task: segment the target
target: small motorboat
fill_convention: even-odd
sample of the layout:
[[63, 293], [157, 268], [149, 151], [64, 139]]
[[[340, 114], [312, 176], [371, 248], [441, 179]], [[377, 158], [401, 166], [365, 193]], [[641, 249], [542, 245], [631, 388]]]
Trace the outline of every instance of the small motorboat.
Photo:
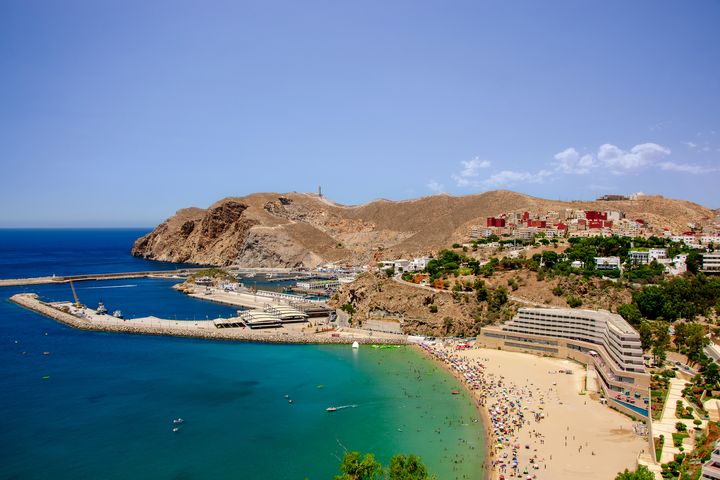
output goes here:
[[176, 425], [184, 423], [184, 419], [182, 418], [175, 418], [177, 419], [173, 419], [172, 423]]
[[454, 390], [450, 393], [453, 395], [457, 395], [461, 392], [458, 390]]
[[103, 301], [101, 300], [100, 300], [97, 308], [96, 311], [97, 314], [102, 315], [107, 314], [108, 312], [107, 308], [105, 306]]
[[359, 349], [359, 343], [356, 341], [353, 342], [351, 347], [354, 349]]
[[288, 399], [288, 403], [291, 404], [293, 403], [293, 400], [292, 399]]
[[180, 428], [178, 427], [174, 427], [172, 430], [172, 432], [176, 432], [175, 433], [179, 432]]
[[326, 408], [326, 411], [329, 412], [333, 412], [337, 411], [337, 407], [334, 407], [333, 406]]
[[114, 317], [118, 319], [124, 319], [124, 318], [122, 314], [121, 310], [115, 310], [113, 313], [113, 317]]

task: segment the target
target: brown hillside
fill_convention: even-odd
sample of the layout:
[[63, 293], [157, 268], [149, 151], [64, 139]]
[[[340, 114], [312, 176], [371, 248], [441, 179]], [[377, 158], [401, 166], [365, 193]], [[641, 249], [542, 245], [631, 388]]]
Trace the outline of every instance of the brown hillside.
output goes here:
[[294, 193], [258, 193], [242, 197], [225, 198], [206, 209], [190, 208], [181, 210], [136, 242], [132, 250], [133, 255], [160, 260], [221, 265], [236, 264], [255, 267], [313, 267], [328, 261], [343, 261], [357, 265], [366, 264], [374, 253], [381, 247], [386, 258], [432, 253], [456, 241], [465, 241], [471, 225], [485, 225], [485, 217], [511, 211], [541, 211], [567, 208], [604, 210], [611, 209], [624, 210], [629, 217], [646, 218], [654, 227], [667, 227], [675, 231], [684, 231], [690, 223], [698, 225], [709, 222], [717, 213], [691, 202], [648, 196], [635, 201], [611, 202], [562, 202], [541, 199], [509, 191], [500, 190], [474, 195], [462, 196], [438, 195], [403, 201], [377, 200], [361, 206], [343, 206], [312, 194]]

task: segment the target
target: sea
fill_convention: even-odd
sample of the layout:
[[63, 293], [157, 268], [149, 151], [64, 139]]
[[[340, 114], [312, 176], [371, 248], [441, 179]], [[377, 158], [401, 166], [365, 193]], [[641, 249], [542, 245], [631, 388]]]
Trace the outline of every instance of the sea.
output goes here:
[[[372, 452], [384, 465], [396, 453], [417, 454], [440, 480], [481, 478], [484, 449], [483, 425], [470, 399], [454, 377], [410, 347], [389, 348], [263, 344], [79, 331], [14, 305], [7, 298], [18, 292], [35, 292], [44, 300], [72, 300], [70, 286], [66, 284], [0, 288], [0, 479], [299, 479], [333, 479], [345, 451]], [[148, 231], [143, 229], [0, 229], [0, 278], [176, 269], [178, 264], [149, 261], [129, 256], [133, 241]], [[177, 281], [157, 278], [75, 283], [80, 301], [94, 307], [101, 299], [111, 311], [119, 309], [128, 317], [152, 315], [187, 320], [233, 316], [235, 309], [188, 297], [170, 287]], [[325, 411], [330, 406], [343, 407], [332, 413]]]

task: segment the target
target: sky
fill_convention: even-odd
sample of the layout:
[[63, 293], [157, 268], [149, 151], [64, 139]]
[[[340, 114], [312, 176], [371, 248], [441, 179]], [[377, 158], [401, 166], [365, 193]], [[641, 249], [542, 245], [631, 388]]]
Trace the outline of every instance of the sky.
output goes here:
[[590, 199], [604, 194], [640, 192], [690, 200], [720, 209], [720, 2], [714, 0], [680, 1], [437, 0], [292, 1], [0, 0], [0, 227], [91, 227], [154, 226], [184, 206], [206, 207], [225, 196], [240, 196], [259, 191], [322, 191], [339, 203], [358, 204], [381, 198], [400, 200], [440, 193], [463, 195], [503, 188], [551, 199]]

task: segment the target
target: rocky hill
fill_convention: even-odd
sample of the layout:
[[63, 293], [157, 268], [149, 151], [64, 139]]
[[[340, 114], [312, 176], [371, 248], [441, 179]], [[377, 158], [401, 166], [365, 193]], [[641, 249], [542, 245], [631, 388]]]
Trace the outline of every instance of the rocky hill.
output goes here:
[[689, 223], [701, 224], [715, 217], [717, 213], [694, 203], [654, 196], [646, 196], [633, 201], [605, 202], [563, 202], [546, 200], [509, 191], [498, 190], [475, 195], [462, 196], [438, 195], [403, 201], [377, 200], [360, 206], [344, 206], [317, 195], [298, 193], [262, 193], [223, 199], [206, 209], [194, 208], [183, 209], [135, 242], [131, 254], [151, 259], [224, 266], [234, 264], [250, 267], [313, 267], [329, 261], [345, 261], [356, 265], [369, 263], [374, 253], [382, 251], [382, 258], [427, 254], [434, 252], [456, 241], [466, 241], [471, 225], [485, 225], [485, 217], [516, 210], [548, 210], [566, 208], [608, 210], [624, 210], [629, 217], [646, 218], [654, 227], [667, 227], [677, 231], [684, 231]]

